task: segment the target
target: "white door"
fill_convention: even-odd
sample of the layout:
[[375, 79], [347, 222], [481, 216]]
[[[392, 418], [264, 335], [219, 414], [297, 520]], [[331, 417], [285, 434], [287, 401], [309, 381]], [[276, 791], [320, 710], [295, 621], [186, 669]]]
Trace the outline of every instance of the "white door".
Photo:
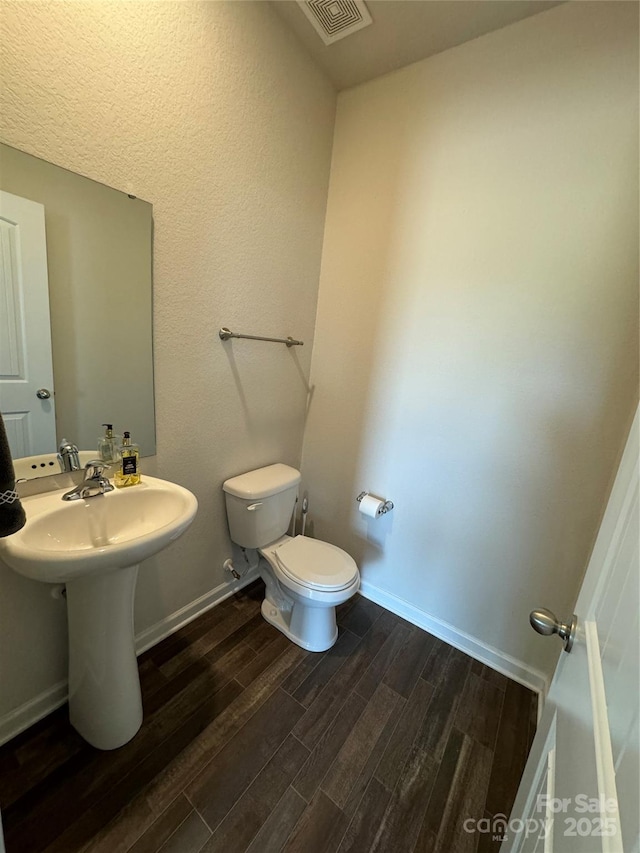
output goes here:
[[[576, 606], [577, 628], [571, 652], [561, 654], [515, 803], [501, 853], [603, 853], [639, 853], [640, 772], [639, 723], [640, 687], [639, 491], [639, 413], [635, 418]], [[559, 642], [554, 636], [540, 642]]]
[[0, 190], [0, 410], [5, 421], [10, 448], [14, 458], [52, 452], [56, 447], [55, 413], [44, 209], [43, 205]]

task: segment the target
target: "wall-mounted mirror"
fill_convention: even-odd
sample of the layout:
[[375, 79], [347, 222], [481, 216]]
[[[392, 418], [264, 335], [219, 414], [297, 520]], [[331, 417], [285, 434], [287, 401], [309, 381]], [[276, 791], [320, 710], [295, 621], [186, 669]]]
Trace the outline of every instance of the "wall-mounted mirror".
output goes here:
[[[151, 204], [0, 143], [0, 406], [14, 459], [55, 453], [63, 437], [86, 451], [95, 451], [103, 423], [113, 423], [115, 432], [129, 431], [145, 456], [155, 454], [155, 435], [152, 336], [152, 208]], [[31, 477], [60, 472], [56, 462], [33, 467]]]

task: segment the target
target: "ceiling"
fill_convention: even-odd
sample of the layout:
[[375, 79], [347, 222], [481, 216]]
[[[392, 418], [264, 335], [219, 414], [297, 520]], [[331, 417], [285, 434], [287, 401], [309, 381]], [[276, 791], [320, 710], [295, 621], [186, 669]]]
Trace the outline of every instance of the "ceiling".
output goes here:
[[327, 46], [323, 42], [294, 0], [271, 0], [273, 6], [306, 47], [309, 53], [325, 71], [338, 90], [348, 88], [437, 53], [558, 5], [561, 0], [366, 0], [367, 7], [373, 19], [373, 24]]

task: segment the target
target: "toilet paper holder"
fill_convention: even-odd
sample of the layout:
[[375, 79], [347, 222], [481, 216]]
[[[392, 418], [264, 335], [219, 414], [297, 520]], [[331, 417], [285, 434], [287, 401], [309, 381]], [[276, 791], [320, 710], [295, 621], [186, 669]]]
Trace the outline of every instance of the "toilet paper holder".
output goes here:
[[[381, 515], [391, 511], [394, 507], [393, 501], [389, 500], [385, 500], [383, 506], [380, 510]], [[362, 491], [356, 498], [356, 502], [360, 503], [364, 497], [370, 494], [366, 491]]]

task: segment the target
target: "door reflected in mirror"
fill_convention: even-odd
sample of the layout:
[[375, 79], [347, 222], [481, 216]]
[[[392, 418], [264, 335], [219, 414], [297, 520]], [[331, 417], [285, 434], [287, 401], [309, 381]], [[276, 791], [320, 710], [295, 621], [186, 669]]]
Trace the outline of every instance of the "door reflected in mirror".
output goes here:
[[[87, 451], [96, 450], [103, 423], [112, 423], [117, 434], [129, 430], [144, 456], [155, 455], [155, 433], [152, 334], [152, 208], [151, 204], [0, 143], [0, 406], [14, 459], [55, 453], [63, 438]], [[19, 466], [23, 475], [26, 467], [36, 476], [60, 472], [48, 462], [46, 466]]]

